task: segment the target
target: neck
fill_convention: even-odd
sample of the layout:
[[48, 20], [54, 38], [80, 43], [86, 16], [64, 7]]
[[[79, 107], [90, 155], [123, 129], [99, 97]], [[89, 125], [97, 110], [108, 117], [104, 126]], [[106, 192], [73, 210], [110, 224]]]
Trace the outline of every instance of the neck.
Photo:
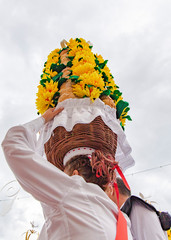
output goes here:
[[121, 207], [129, 197], [127, 196], [125, 196], [120, 194], [119, 197], [119, 205], [120, 209]]

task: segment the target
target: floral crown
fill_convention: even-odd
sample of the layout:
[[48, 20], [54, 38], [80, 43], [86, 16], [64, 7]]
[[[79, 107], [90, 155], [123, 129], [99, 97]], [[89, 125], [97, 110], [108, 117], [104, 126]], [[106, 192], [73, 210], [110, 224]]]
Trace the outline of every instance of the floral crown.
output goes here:
[[123, 94], [119, 91], [119, 87], [115, 84], [114, 78], [111, 73], [107, 65], [108, 60], [104, 60], [102, 56], [92, 52], [92, 44], [89, 42], [87, 42], [82, 38], [71, 39], [67, 42], [65, 40], [61, 42], [62, 49], [56, 49], [49, 54], [47, 60], [44, 65], [43, 73], [41, 76], [40, 85], [39, 83], [36, 102], [36, 106], [39, 114], [43, 114], [48, 108], [55, 107], [58, 102], [65, 100], [65, 99], [61, 97], [64, 85], [66, 86], [70, 82], [70, 90], [67, 88], [70, 93], [70, 98], [82, 98], [89, 97], [93, 101], [98, 98], [99, 98], [107, 104], [112, 107], [116, 107], [116, 113], [117, 117], [120, 121], [120, 126], [124, 129], [126, 119], [131, 120], [131, 118], [128, 114], [129, 109], [129, 103], [123, 100], [122, 95]]

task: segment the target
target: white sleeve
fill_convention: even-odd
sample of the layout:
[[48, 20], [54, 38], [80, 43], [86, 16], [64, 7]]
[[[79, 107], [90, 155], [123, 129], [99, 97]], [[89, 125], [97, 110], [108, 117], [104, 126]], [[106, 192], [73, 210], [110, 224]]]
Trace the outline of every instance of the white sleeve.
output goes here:
[[35, 151], [36, 147], [36, 134], [44, 124], [44, 119], [41, 117], [29, 123], [11, 128], [7, 133], [5, 138], [2, 143], [2, 147], [7, 161], [10, 167], [14, 173], [17, 179], [21, 185], [25, 190], [31, 194], [38, 200], [42, 202], [54, 205], [58, 202], [60, 202], [65, 195], [68, 191], [70, 187], [73, 187], [73, 179], [60, 170], [52, 164], [45, 160]]
[[164, 232], [162, 228], [156, 212], [150, 210], [146, 208], [142, 205], [136, 202], [133, 202], [132, 209], [130, 214], [131, 226], [131, 230], [133, 237], [134, 240], [147, 240], [152, 239], [159, 240], [163, 240], [167, 239]]

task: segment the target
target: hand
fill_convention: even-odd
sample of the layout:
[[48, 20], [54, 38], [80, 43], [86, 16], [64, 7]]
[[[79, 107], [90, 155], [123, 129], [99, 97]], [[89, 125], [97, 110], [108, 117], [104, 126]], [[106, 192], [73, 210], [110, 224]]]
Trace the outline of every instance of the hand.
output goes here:
[[55, 106], [54, 108], [51, 108], [46, 111], [42, 116], [45, 120], [45, 124], [46, 123], [49, 121], [50, 121], [57, 115], [62, 111], [63, 111], [63, 109], [65, 108], [61, 107], [55, 110]]

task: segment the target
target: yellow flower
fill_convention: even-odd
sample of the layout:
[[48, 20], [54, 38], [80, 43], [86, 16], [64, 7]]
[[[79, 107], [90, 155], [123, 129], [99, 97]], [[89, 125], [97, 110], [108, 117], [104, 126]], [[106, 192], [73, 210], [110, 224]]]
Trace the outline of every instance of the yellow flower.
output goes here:
[[168, 238], [168, 240], [171, 240], [171, 230], [170, 228], [167, 232]]
[[74, 75], [80, 76], [81, 75], [85, 73], [90, 73], [88, 72], [92, 73], [94, 70], [94, 65], [93, 65], [90, 63], [84, 63], [86, 64], [76, 66], [75, 68], [74, 64], [71, 68], [73, 76]]
[[45, 80], [49, 78], [50, 78], [49, 74], [44, 73], [41, 78], [43, 79], [41, 80]]
[[78, 42], [75, 38], [73, 41], [72, 37], [67, 44], [67, 46], [68, 46], [70, 50], [68, 55], [71, 56], [75, 56], [77, 52], [81, 52], [83, 49], [89, 51], [91, 51], [91, 48], [90, 50], [89, 45], [84, 39], [80, 38], [80, 41], [82, 42]]
[[53, 107], [54, 107], [53, 101], [53, 97], [56, 92], [58, 91], [58, 84], [57, 82], [53, 82], [53, 80], [52, 79], [49, 83], [48, 80], [45, 84], [45, 87], [44, 87], [41, 85], [38, 86], [38, 90], [36, 102], [37, 109], [40, 114], [43, 114], [48, 108]]
[[74, 59], [73, 59], [72, 63], [74, 67], [77, 67], [78, 65], [82, 65], [86, 63], [90, 63], [91, 64], [95, 67], [96, 63], [95, 65], [95, 60], [94, 55], [90, 50], [90, 52], [83, 50], [78, 52], [77, 52]]
[[58, 58], [59, 58], [59, 53], [57, 53], [61, 50], [60, 49], [56, 49], [52, 51], [48, 56], [48, 60], [49, 60], [55, 57]]
[[103, 63], [104, 61], [103, 57], [100, 55], [96, 54], [97, 60], [98, 58], [99, 63]]
[[84, 83], [85, 84], [90, 85], [94, 85], [92, 86], [98, 87], [102, 90], [104, 90], [104, 82], [102, 77], [100, 73], [99, 75], [99, 73], [95, 71], [96, 72], [85, 73], [81, 75], [80, 76], [79, 80], [80, 78]]
[[120, 119], [119, 119], [123, 127], [124, 125], [125, 127], [126, 118], [122, 118], [122, 117], [121, 115]]
[[95, 100], [93, 99], [99, 98], [100, 95], [102, 91], [98, 89], [95, 87], [91, 87], [90, 90], [90, 98], [93, 102]]
[[85, 96], [89, 97], [90, 95], [89, 89], [87, 86], [85, 89], [84, 84], [76, 84], [74, 85], [73, 86], [73, 92], [77, 97], [81, 98]]

